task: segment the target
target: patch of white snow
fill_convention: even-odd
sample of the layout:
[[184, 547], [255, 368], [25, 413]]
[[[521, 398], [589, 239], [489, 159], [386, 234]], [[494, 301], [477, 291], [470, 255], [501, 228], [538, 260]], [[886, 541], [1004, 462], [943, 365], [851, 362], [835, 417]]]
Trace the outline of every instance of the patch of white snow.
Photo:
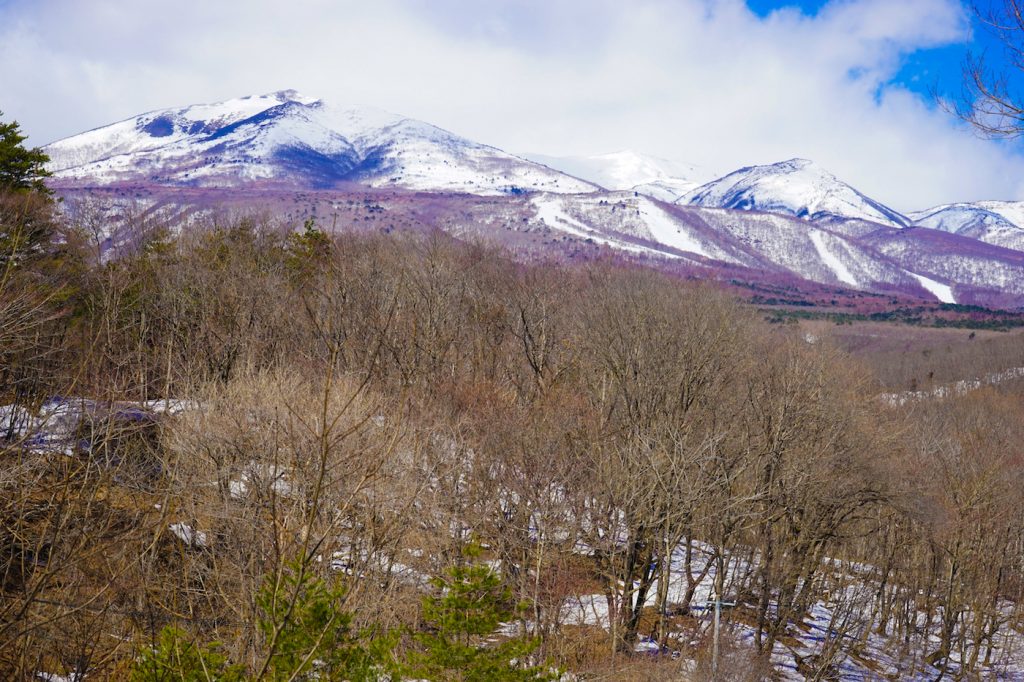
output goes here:
[[708, 258], [712, 257], [700, 242], [685, 230], [682, 223], [674, 219], [667, 213], [652, 202], [647, 200], [640, 200], [638, 209], [639, 213], [656, 241], [679, 250], [697, 254]]
[[811, 230], [809, 234], [812, 242], [819, 256], [826, 266], [833, 271], [839, 281], [857, 288], [859, 283], [844, 263], [831, 251], [826, 243], [824, 233], [817, 230]]
[[951, 287], [931, 279], [908, 271], [908, 274], [917, 280], [924, 288], [935, 296], [940, 302], [945, 303], [955, 304], [956, 300]]
[[602, 236], [585, 224], [569, 215], [558, 198], [549, 196], [534, 197], [532, 202], [537, 212], [537, 216], [550, 227], [599, 244], [630, 252], [656, 256], [677, 258], [678, 256], [619, 240], [612, 239]]

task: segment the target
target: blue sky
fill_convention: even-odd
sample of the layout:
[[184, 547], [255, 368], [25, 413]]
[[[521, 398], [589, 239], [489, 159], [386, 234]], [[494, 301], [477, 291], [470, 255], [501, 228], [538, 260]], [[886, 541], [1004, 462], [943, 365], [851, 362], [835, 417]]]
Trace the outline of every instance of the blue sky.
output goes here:
[[36, 145], [152, 110], [292, 88], [337, 104], [370, 105], [424, 120], [475, 140], [518, 153], [589, 155], [629, 149], [702, 167], [712, 174], [795, 157], [811, 158], [865, 192], [904, 212], [965, 199], [1024, 199], [1024, 160], [1021, 144], [985, 141], [936, 106], [928, 93], [934, 83], [949, 94], [958, 90], [960, 64], [967, 49], [985, 49], [985, 35], [973, 29], [965, 0], [383, 0], [178, 0], [171, 6], [164, 0], [0, 0], [0, 110], [17, 119]]
[[[905, 87], [925, 97], [931, 97], [936, 92], [945, 97], [956, 97], [961, 93], [962, 66], [969, 53], [986, 54], [986, 59], [994, 65], [1005, 65], [999, 44], [978, 22], [971, 12], [966, 12], [970, 22], [970, 32], [960, 39], [943, 46], [918, 50], [903, 56], [900, 67], [890, 78], [889, 82]], [[815, 16], [830, 0], [746, 0], [748, 7], [759, 16], [764, 17], [783, 8], [793, 8], [808, 16]], [[976, 3], [983, 11], [1001, 0], [980, 0]]]

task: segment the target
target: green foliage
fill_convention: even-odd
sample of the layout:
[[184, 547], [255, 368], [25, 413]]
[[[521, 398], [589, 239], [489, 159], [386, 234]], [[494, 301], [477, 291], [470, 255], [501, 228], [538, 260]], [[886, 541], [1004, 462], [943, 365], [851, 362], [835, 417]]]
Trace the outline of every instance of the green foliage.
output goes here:
[[15, 267], [23, 267], [30, 264], [37, 265], [57, 258], [62, 250], [57, 238], [57, 226], [52, 207], [52, 202], [46, 197], [37, 193], [5, 190], [0, 187], [0, 268]]
[[157, 647], [143, 652], [131, 673], [132, 682], [206, 681], [243, 682], [250, 680], [307, 680], [367, 682], [388, 678], [387, 656], [395, 641], [394, 637], [385, 633], [356, 632], [352, 627], [352, 615], [342, 609], [344, 587], [329, 584], [309, 571], [309, 567], [296, 560], [277, 577], [267, 576], [256, 598], [260, 614], [258, 629], [262, 636], [258, 668], [247, 672], [242, 665], [233, 663], [223, 654], [218, 643], [201, 644], [189, 641], [184, 632], [172, 626], [162, 629]]
[[301, 278], [310, 276], [328, 261], [331, 251], [331, 240], [324, 232], [317, 227], [314, 220], [310, 218], [305, 221], [303, 232], [289, 235], [286, 248], [287, 254], [286, 264], [290, 273]]
[[[523, 605], [513, 605], [511, 592], [503, 586], [500, 576], [488, 565], [481, 563], [469, 563], [449, 569], [446, 576], [431, 581], [440, 593], [426, 597], [423, 604], [424, 616], [429, 629], [413, 636], [421, 648], [410, 656], [408, 673], [411, 677], [437, 681], [475, 681], [512, 682], [556, 679], [556, 675], [551, 674], [538, 667], [524, 666], [525, 659], [539, 646], [537, 640], [524, 637], [501, 639], [495, 633], [500, 624], [512, 620], [523, 611]], [[474, 546], [467, 550], [468, 559], [479, 557], [479, 548]]]
[[143, 652], [130, 676], [131, 682], [204, 682], [210, 680], [225, 682], [240, 681], [244, 679], [241, 667], [229, 664], [227, 658], [220, 651], [220, 646], [216, 642], [204, 645], [200, 645], [190, 640], [185, 632], [169, 625], [162, 630], [156, 647]]
[[19, 124], [14, 121], [9, 123], [0, 123], [0, 190], [28, 190], [48, 195], [52, 192], [45, 185], [45, 179], [51, 175], [44, 165], [49, 161], [49, 157], [39, 148], [26, 148], [23, 144], [27, 137], [21, 134]]
[[264, 637], [268, 653], [266, 679], [277, 680], [307, 679], [344, 680], [352, 682], [376, 680], [382, 676], [380, 660], [389, 638], [379, 636], [370, 648], [364, 647], [359, 634], [352, 629], [352, 616], [341, 609], [345, 589], [339, 585], [329, 585], [296, 562], [283, 572], [279, 581], [266, 580], [257, 598], [257, 604], [263, 615], [258, 626]]
[[28, 263], [48, 260], [50, 265], [60, 266], [66, 257], [58, 252], [55, 236], [56, 227], [52, 211], [52, 191], [45, 185], [45, 179], [51, 175], [44, 166], [50, 159], [40, 148], [25, 148], [26, 135], [21, 134], [18, 122], [0, 123], [0, 271], [23, 266]]
[[[851, 325], [858, 322], [889, 322], [926, 327], [973, 329], [1003, 331], [1024, 327], [1024, 315], [1017, 312], [988, 309], [977, 306], [961, 306], [949, 304], [943, 304], [937, 307], [905, 307], [871, 313], [852, 313], [821, 310], [803, 310], [758, 308], [759, 312], [765, 314], [765, 320], [772, 324], [785, 324], [803, 320], [825, 320], [838, 325]], [[951, 314], [955, 317], [941, 317], [938, 313]]]

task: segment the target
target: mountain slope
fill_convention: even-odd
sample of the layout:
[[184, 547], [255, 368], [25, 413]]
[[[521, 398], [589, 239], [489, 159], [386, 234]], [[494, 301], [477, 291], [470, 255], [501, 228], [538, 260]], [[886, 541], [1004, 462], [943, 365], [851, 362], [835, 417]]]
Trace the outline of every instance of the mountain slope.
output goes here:
[[535, 219], [549, 228], [577, 238], [637, 256], [678, 259], [709, 265], [739, 266], [768, 274], [794, 276], [814, 283], [877, 292], [901, 292], [946, 303], [975, 303], [994, 306], [1019, 305], [1024, 301], [1024, 254], [961, 236], [923, 228], [899, 228], [857, 221], [839, 224], [837, 229], [784, 215], [671, 205], [621, 192], [595, 195], [536, 195], [531, 200]]
[[767, 212], [785, 214], [814, 221], [864, 220], [894, 227], [902, 227], [909, 223], [904, 216], [861, 193], [812, 162], [804, 159], [793, 159], [769, 165], [746, 167], [699, 187], [682, 198], [679, 202], [704, 207]]
[[213, 104], [198, 105], [174, 110], [155, 111], [54, 142], [44, 147], [50, 157], [49, 169], [59, 175], [72, 169], [123, 155], [149, 152], [187, 140], [197, 140], [292, 99], [305, 102], [294, 91], [284, 91], [261, 96], [244, 97]]
[[1024, 202], [983, 201], [974, 203], [960, 203], [941, 206], [909, 215], [915, 225], [921, 226], [970, 237], [984, 242], [1017, 250], [1024, 251]]
[[[697, 188], [676, 202], [658, 200], [696, 178], [699, 170], [627, 152], [572, 160], [546, 159], [586, 180], [466, 139], [434, 126], [371, 108], [341, 108], [287, 91], [211, 104], [152, 112], [48, 145], [57, 189], [132, 198], [139, 204], [123, 207], [125, 231], [110, 229], [104, 249], [130, 243], [140, 214], [158, 218], [222, 209], [227, 202], [247, 211], [265, 204], [290, 224], [312, 217], [371, 230], [404, 225], [512, 244], [542, 258], [554, 253], [604, 258], [604, 251], [727, 278], [741, 270], [744, 281], [784, 281], [833, 288], [907, 294], [946, 302], [1018, 307], [1024, 305], [1024, 252], [1003, 247], [1016, 245], [1024, 204], [989, 202], [940, 208], [914, 218], [937, 229], [908, 225], [908, 219], [855, 190], [809, 161], [797, 160], [743, 169]], [[604, 191], [597, 184], [621, 189]]]
[[351, 183], [418, 190], [498, 194], [526, 191], [594, 192], [595, 186], [546, 167], [460, 137], [429, 124], [370, 108], [342, 108], [286, 90], [268, 95], [230, 100], [215, 104], [156, 111], [53, 143], [44, 148], [51, 158], [50, 168], [58, 181], [106, 184], [123, 182], [199, 186], [220, 186], [262, 182], [305, 188], [329, 188]]

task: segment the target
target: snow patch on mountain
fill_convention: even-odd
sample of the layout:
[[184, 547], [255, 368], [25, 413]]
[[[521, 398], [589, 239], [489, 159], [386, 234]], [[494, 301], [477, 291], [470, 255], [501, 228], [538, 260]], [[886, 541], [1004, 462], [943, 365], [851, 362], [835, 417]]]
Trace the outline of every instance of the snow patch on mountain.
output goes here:
[[841, 259], [828, 247], [826, 233], [818, 230], [810, 230], [809, 236], [820, 258], [835, 274], [839, 281], [850, 285], [856, 288], [860, 286], [860, 284]]
[[1024, 201], [981, 201], [975, 203], [979, 207], [997, 214], [1016, 226], [1024, 230]]
[[289, 101], [297, 101], [310, 104], [316, 101], [303, 97], [291, 89], [264, 95], [242, 97], [211, 104], [201, 104], [183, 108], [155, 111], [54, 142], [44, 147], [50, 158], [49, 169], [55, 173], [120, 155], [151, 151], [203, 135], [207, 135]]
[[610, 238], [583, 222], [575, 218], [567, 212], [563, 199], [557, 196], [545, 195], [540, 195], [532, 199], [532, 204], [536, 212], [537, 217], [549, 227], [595, 243], [638, 254], [662, 257], [679, 257], [672, 254], [634, 244], [621, 239]]
[[803, 159], [793, 159], [771, 165], [746, 167], [699, 187], [681, 198], [679, 202], [699, 206], [786, 214], [814, 221], [851, 220], [863, 220], [895, 227], [904, 227], [909, 222], [901, 214], [866, 196], [811, 161]]
[[935, 296], [939, 302], [953, 304], [957, 302], [951, 287], [924, 276], [913, 273], [908, 271], [909, 274], [921, 284], [924, 288]]
[[[561, 231], [555, 242], [582, 240], [638, 256], [689, 260], [714, 269], [722, 264], [825, 284], [884, 292], [930, 293], [941, 301], [1018, 306], [1024, 299], [1024, 202], [982, 202], [939, 207], [913, 216], [914, 222], [861, 193], [809, 161], [799, 159], [740, 170], [691, 190], [681, 200], [664, 202], [704, 178], [700, 169], [629, 152], [572, 158], [543, 157], [554, 169], [457, 136], [430, 124], [369, 107], [338, 107], [288, 90], [213, 104], [155, 111], [48, 145], [56, 178], [68, 190], [118, 192], [125, 188], [98, 189], [97, 185], [124, 183], [167, 188], [200, 187], [232, 192], [234, 188], [280, 190], [395, 188], [405, 201], [410, 190], [434, 193], [433, 206], [478, 206], [488, 230], [513, 230], [525, 218], [526, 230]], [[442, 230], [474, 229], [470, 215], [451, 212]], [[475, 205], [468, 195], [506, 196], [508, 200]], [[102, 237], [113, 246], [123, 237], [112, 232]], [[160, 205], [147, 208], [156, 217]], [[457, 195], [441, 199], [437, 193]]]
[[[588, 236], [596, 234], [620, 243], [633, 246], [639, 244], [660, 256], [681, 257], [697, 261], [708, 259], [737, 264], [742, 264], [730, 248], [722, 248], [717, 242], [720, 237], [686, 220], [678, 208], [634, 193], [625, 191], [591, 194], [561, 195], [555, 197], [561, 210], [575, 225], [586, 229]], [[543, 195], [533, 198], [534, 204], [552, 199]]]
[[638, 204], [638, 212], [654, 240], [660, 243], [682, 251], [696, 254], [708, 258], [716, 258], [687, 228], [685, 224], [671, 216], [651, 201], [642, 199]]

